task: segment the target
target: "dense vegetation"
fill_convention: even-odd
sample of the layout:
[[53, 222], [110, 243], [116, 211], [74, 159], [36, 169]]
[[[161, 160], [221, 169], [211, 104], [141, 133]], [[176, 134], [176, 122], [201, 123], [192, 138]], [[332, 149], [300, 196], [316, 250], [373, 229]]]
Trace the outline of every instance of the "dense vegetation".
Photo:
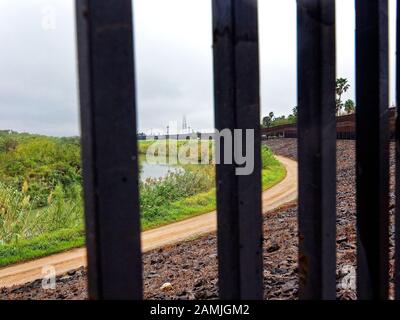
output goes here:
[[275, 127], [278, 126], [282, 125], [293, 124], [297, 122], [297, 107], [294, 107], [291, 114], [286, 117], [285, 115], [277, 117], [275, 115], [272, 111], [266, 116], [262, 119], [262, 127], [267, 128]]
[[81, 177], [79, 140], [75, 138], [52, 138], [33, 135], [1, 132], [0, 137], [0, 243], [8, 243], [17, 242], [22, 239], [29, 239], [44, 233], [66, 228], [82, 227], [82, 220]]
[[[0, 266], [49, 254], [84, 245], [83, 220], [83, 209], [79, 138], [62, 138], [48, 137], [4, 131], [0, 131]], [[215, 193], [215, 166], [210, 165], [185, 165], [184, 170], [170, 173], [162, 179], [150, 179], [140, 183], [142, 228], [147, 229], [214, 210], [216, 206]], [[262, 148], [263, 164], [262, 187], [267, 188], [280, 181], [285, 176], [285, 170], [268, 149]], [[144, 154], [150, 144], [145, 141], [139, 144], [139, 152]], [[181, 141], [179, 146], [186, 142]]]

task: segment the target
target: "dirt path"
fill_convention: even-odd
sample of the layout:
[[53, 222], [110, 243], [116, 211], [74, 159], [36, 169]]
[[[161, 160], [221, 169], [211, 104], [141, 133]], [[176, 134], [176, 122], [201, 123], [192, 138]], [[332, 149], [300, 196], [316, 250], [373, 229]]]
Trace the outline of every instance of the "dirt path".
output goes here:
[[[43, 267], [50, 266], [54, 267], [57, 275], [63, 274], [71, 270], [86, 266], [86, 248], [78, 248], [62, 253], [0, 269], [0, 288], [19, 285], [39, 279], [43, 276]], [[189, 238], [193, 238], [216, 230], [216, 212], [214, 211], [209, 213], [154, 229], [146, 231], [142, 233], [142, 250], [144, 252], [178, 242]], [[285, 166], [287, 173], [285, 179], [262, 194], [263, 208], [263, 213], [277, 208], [297, 198], [297, 162], [284, 157], [277, 156], [278, 160]]]

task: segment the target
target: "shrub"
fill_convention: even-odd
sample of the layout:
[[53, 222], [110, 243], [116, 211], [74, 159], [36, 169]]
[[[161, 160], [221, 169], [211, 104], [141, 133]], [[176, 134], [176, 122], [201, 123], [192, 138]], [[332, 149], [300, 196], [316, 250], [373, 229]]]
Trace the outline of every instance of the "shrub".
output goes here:
[[22, 239], [28, 239], [39, 235], [43, 233], [50, 232], [66, 228], [71, 228], [83, 226], [83, 210], [80, 186], [76, 184], [74, 194], [71, 198], [66, 198], [65, 194], [61, 186], [57, 186], [48, 199], [48, 204], [45, 208], [36, 209], [29, 195], [4, 184], [0, 182], [0, 244], [17, 242]]
[[267, 169], [280, 164], [279, 162], [274, 156], [271, 150], [268, 148], [264, 146], [262, 146], [261, 150], [262, 168], [263, 169]]
[[188, 170], [177, 172], [170, 172], [165, 178], [159, 179], [147, 179], [140, 187], [140, 200], [142, 217], [150, 218], [154, 218], [166, 212], [165, 209], [168, 205], [177, 200], [189, 197], [202, 192], [210, 190], [214, 185], [214, 179], [206, 172], [202, 172], [199, 170], [194, 170], [188, 168]]
[[75, 185], [81, 183], [80, 148], [76, 141], [56, 138], [34, 136], [26, 138], [19, 142], [15, 149], [7, 152], [0, 152], [0, 180], [17, 189], [21, 189], [24, 184], [28, 186], [25, 192], [31, 199], [33, 207], [37, 208], [46, 206], [49, 194], [55, 189], [57, 185], [62, 185], [63, 190], [68, 193], [73, 189]]

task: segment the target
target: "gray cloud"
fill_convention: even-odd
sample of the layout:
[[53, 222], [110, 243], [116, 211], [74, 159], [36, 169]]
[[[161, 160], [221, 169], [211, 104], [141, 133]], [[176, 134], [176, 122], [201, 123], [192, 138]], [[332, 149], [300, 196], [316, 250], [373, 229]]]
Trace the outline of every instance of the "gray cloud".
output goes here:
[[[4, 44], [0, 54], [0, 128], [56, 135], [73, 135], [78, 134], [75, 48], [75, 31], [72, 1], [54, 0], [50, 1], [38, 0], [32, 0], [20, 2], [5, 0], [0, 2], [0, 38]], [[55, 14], [55, 30], [49, 30], [43, 25], [45, 16], [51, 8]]]
[[[74, 4], [74, 0], [1, 0], [0, 5], [0, 38], [3, 44], [0, 54], [0, 128], [56, 135], [79, 135]], [[211, 1], [197, 0], [134, 0], [137, 79], [138, 118], [139, 130], [164, 130], [171, 120], [180, 122], [185, 114], [189, 124], [195, 129], [209, 129], [213, 127], [213, 108], [211, 26]], [[259, 0], [259, 7], [262, 115], [274, 110], [277, 115], [289, 113], [296, 104], [296, 0]], [[337, 0], [337, 49], [338, 77], [348, 77], [352, 86], [345, 98], [354, 98], [354, 2], [346, 0]], [[56, 30], [43, 30], [44, 9], [49, 6], [55, 10]], [[391, 35], [391, 102], [394, 101], [394, 31]], [[395, 0], [389, 0], [391, 7], [391, 31], [395, 29]]]

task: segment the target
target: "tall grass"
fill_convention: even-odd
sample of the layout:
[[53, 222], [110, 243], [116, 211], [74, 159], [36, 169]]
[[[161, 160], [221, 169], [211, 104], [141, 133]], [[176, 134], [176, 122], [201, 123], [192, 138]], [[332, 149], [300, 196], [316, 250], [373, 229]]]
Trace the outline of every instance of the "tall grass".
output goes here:
[[[19, 191], [12, 187], [0, 182], [0, 244], [16, 243], [24, 239], [30, 239], [39, 235], [65, 229], [83, 228], [83, 203], [81, 195], [81, 188], [77, 185], [73, 196], [70, 190], [67, 196], [61, 186], [57, 186], [47, 199], [48, 205], [40, 208], [36, 208], [33, 201], [23, 190]], [[188, 167], [186, 171], [172, 172], [162, 179], [149, 179], [145, 182], [140, 184], [140, 203], [142, 224], [146, 227], [159, 225], [161, 221], [168, 220], [170, 206], [175, 202], [212, 189], [214, 185], [214, 169], [210, 166], [202, 166], [203, 168]]]
[[[83, 205], [81, 184], [75, 173], [71, 175], [68, 170], [59, 170], [57, 174], [63, 173], [74, 178], [67, 180], [62, 177], [53, 180], [54, 175], [48, 166], [45, 175], [38, 175], [36, 167], [32, 165], [32, 170], [25, 175], [16, 176], [22, 184], [15, 184], [13, 177], [10, 173], [4, 180], [0, 179], [0, 266], [41, 256], [84, 245], [83, 222]], [[171, 172], [166, 177], [159, 179], [148, 179], [140, 184], [140, 205], [142, 230], [144, 230], [162, 225], [214, 210], [216, 206], [215, 183], [215, 166], [211, 164], [205, 165], [184, 165], [184, 170]], [[285, 169], [275, 158], [269, 149], [262, 147], [262, 179], [263, 189], [270, 187], [282, 180], [285, 175]], [[140, 153], [145, 153], [149, 145], [148, 141], [139, 143]], [[39, 193], [31, 191], [39, 182], [47, 188], [42, 188]], [[47, 176], [52, 178], [51, 184], [46, 180]], [[12, 159], [10, 154], [8, 154], [10, 164]], [[211, 148], [211, 141], [206, 145]], [[24, 156], [25, 162], [30, 157]]]
[[[47, 198], [47, 205], [37, 208], [35, 199], [31, 199], [27, 190], [30, 187], [24, 184], [21, 191], [16, 188], [0, 181], [0, 244], [15, 243], [23, 239], [30, 239], [39, 235], [63, 229], [83, 228], [83, 203], [81, 193], [81, 186], [77, 184], [66, 193], [61, 185], [57, 185]], [[207, 209], [213, 210], [215, 206], [215, 165], [186, 165], [184, 171], [170, 172], [166, 177], [158, 179], [148, 179], [140, 184], [140, 204], [142, 225], [145, 229], [159, 225], [166, 222], [179, 220], [184, 216], [196, 214], [196, 212], [202, 213]], [[264, 190], [282, 179], [285, 173], [284, 169], [269, 149], [262, 147], [262, 166], [263, 170], [262, 179]]]
[[209, 191], [214, 187], [215, 175], [215, 170], [213, 166], [209, 165], [198, 166], [202, 168], [194, 168], [197, 166], [187, 166], [185, 171], [175, 172], [171, 172], [165, 177], [161, 179], [149, 179], [140, 185], [140, 201], [142, 225], [147, 226], [160, 224], [167, 219], [171, 211], [171, 207], [176, 201], [192, 197], [200, 193]]
[[275, 167], [280, 165], [280, 163], [275, 157], [271, 150], [265, 146], [262, 146], [261, 151], [262, 169], [266, 169]]
[[0, 182], [0, 244], [15, 243], [23, 239], [29, 239], [41, 234], [63, 229], [83, 226], [83, 208], [80, 193], [80, 187], [76, 185], [75, 195], [71, 198], [66, 197], [61, 187], [57, 186], [53, 192], [49, 195], [47, 207], [37, 208], [34, 205], [34, 201], [23, 191], [19, 191], [10, 186]]

